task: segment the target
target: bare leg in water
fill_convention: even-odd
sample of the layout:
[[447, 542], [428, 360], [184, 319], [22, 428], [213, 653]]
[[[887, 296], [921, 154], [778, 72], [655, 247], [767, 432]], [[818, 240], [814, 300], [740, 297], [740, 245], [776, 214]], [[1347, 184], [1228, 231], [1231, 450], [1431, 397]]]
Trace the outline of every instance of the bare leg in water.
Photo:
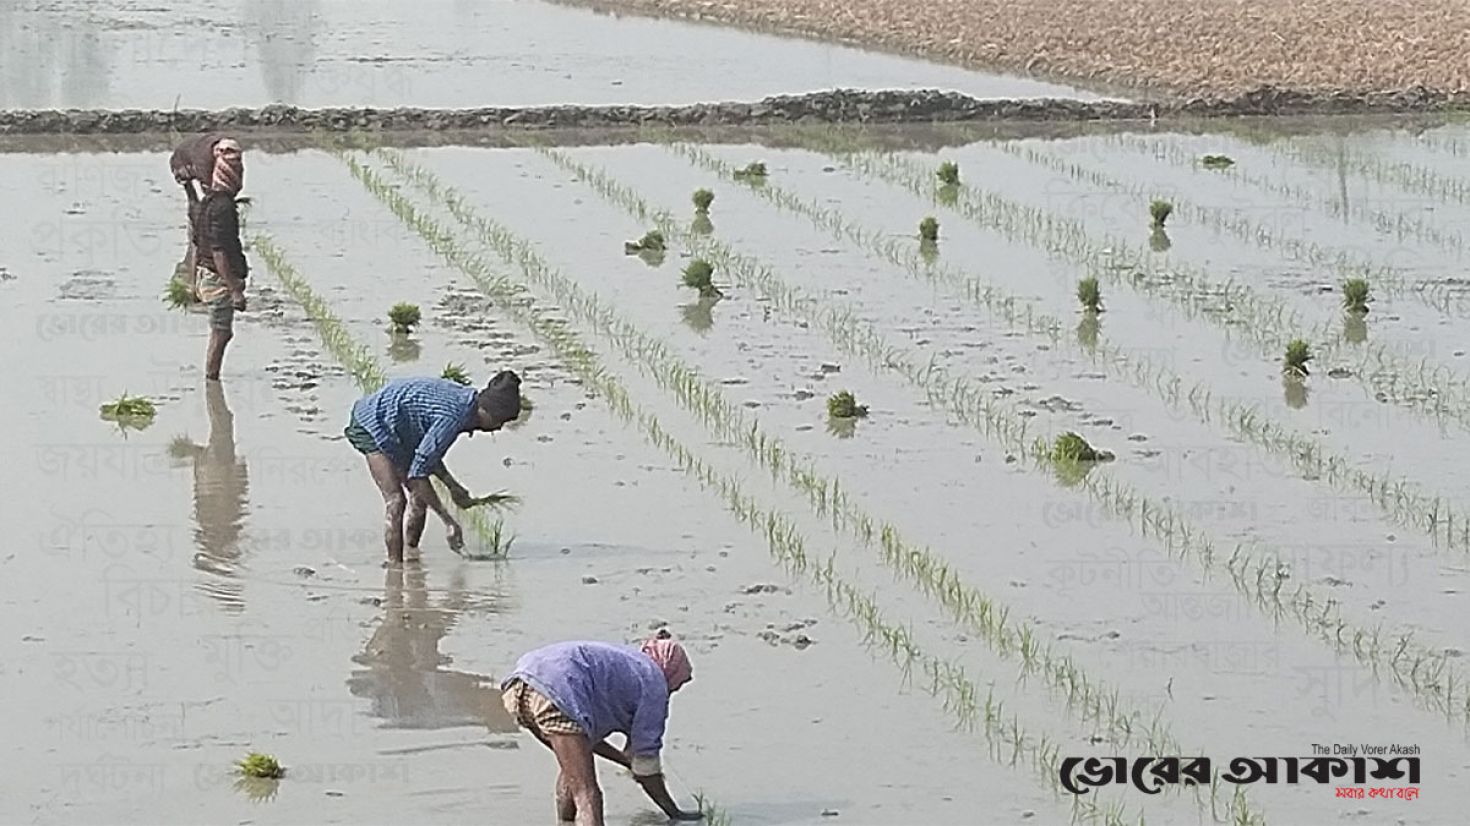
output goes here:
[[[404, 558], [404, 518], [407, 508], [408, 498], [405, 491], [402, 476], [387, 455], [381, 452], [372, 452], [366, 458], [370, 473], [384, 499], [385, 507], [384, 539], [390, 563], [401, 563]], [[423, 528], [422, 516], [419, 521], [419, 533]]]
[[214, 381], [219, 380], [226, 347], [233, 337], [233, 333], [226, 330], [212, 329], [208, 344], [206, 358], [206, 379]]

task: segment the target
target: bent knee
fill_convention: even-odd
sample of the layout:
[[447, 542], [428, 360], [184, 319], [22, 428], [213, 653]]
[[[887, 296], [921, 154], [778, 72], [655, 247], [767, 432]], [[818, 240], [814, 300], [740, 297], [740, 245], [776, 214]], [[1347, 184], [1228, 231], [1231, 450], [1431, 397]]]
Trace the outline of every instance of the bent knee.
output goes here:
[[408, 503], [408, 499], [402, 491], [385, 494], [385, 508], [389, 515], [396, 515], [400, 516], [406, 511]]

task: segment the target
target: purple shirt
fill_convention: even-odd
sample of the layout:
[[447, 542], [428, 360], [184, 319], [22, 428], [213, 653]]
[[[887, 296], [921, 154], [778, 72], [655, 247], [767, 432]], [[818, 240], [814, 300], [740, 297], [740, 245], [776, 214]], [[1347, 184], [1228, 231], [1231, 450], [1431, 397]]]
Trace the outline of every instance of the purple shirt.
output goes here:
[[669, 696], [667, 680], [662, 670], [650, 657], [635, 648], [590, 641], [570, 641], [543, 646], [522, 656], [502, 687], [519, 678], [549, 699], [560, 710], [579, 724], [595, 745], [614, 732], [628, 735], [630, 752], [636, 756], [656, 756], [660, 750], [668, 711]]

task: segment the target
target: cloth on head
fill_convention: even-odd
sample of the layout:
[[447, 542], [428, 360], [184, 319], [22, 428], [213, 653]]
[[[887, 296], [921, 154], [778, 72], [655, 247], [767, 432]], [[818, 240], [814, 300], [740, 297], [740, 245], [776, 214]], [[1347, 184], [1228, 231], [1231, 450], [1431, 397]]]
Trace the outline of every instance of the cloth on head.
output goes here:
[[506, 422], [515, 420], [519, 415], [521, 408], [521, 398], [519, 390], [520, 378], [512, 371], [504, 370], [492, 377], [485, 388], [478, 393], [477, 405], [499, 421]]
[[244, 173], [242, 151], [238, 142], [229, 138], [224, 138], [215, 143], [213, 150], [214, 161], [211, 189], [230, 194], [236, 194], [242, 189]]
[[685, 650], [679, 643], [666, 637], [654, 637], [643, 643], [641, 650], [657, 664], [663, 672], [667, 680], [669, 691], [674, 691], [692, 679], [692, 666]]

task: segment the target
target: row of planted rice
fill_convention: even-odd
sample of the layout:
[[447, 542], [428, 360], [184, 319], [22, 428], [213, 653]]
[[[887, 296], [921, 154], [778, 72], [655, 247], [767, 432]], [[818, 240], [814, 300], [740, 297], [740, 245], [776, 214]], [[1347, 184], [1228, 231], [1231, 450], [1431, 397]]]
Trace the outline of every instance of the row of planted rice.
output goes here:
[[[1111, 823], [1210, 815], [1240, 822], [1307, 822], [1322, 815], [1327, 786], [1215, 784], [1155, 798], [1111, 789], [1082, 798], [1056, 791], [1063, 757], [1114, 753], [1307, 754], [1314, 741], [1376, 741], [1385, 718], [1425, 752], [1424, 785], [1449, 787], [1469, 702], [1458, 661], [1465, 494], [1451, 468], [1461, 427], [1453, 290], [1463, 209], [1451, 163], [1465, 133], [1446, 127], [1416, 138], [1386, 133], [1249, 141], [1223, 134], [1094, 134], [1058, 140], [955, 140], [949, 148], [890, 150], [881, 136], [811, 128], [779, 136], [784, 148], [653, 141], [625, 147], [314, 152], [263, 159], [251, 214], [265, 278], [280, 278], [283, 307], [304, 307], [302, 347], [353, 372], [319, 378], [322, 410], [348, 405], [367, 375], [529, 361], [537, 407], [504, 463], [525, 507], [493, 527], [510, 562], [458, 567], [430, 560], [427, 574], [457, 593], [481, 593], [493, 568], [519, 584], [514, 608], [490, 600], [452, 606], [444, 643], [471, 672], [491, 674], [527, 642], [563, 629], [620, 637], [666, 622], [690, 638], [711, 676], [674, 711], [676, 778], [706, 792], [710, 813], [744, 822], [891, 821], [903, 811], [940, 823], [1065, 817]], [[866, 764], [855, 731], [879, 737], [903, 769], [862, 793], [849, 782]], [[435, 771], [464, 757], [385, 758], [397, 737], [364, 733], [326, 750], [381, 749], [373, 763]], [[383, 312], [398, 301], [420, 304], [424, 321], [394, 364]], [[335, 447], [330, 413], [260, 436]], [[488, 803], [456, 779], [452, 793], [403, 813], [434, 817]], [[345, 594], [322, 601], [373, 626], [375, 611], [350, 596], [367, 578], [333, 572]], [[290, 564], [265, 542], [249, 587], [300, 598], [266, 573]], [[781, 673], [790, 702], [771, 712], [751, 664]], [[494, 770], [532, 784], [537, 767], [493, 753]], [[841, 753], [842, 784], [801, 768]], [[844, 390], [867, 415], [834, 417], [826, 402]], [[1300, 338], [1313, 358], [1283, 376], [1284, 351]], [[1367, 279], [1366, 307], [1344, 308], [1343, 283]], [[1388, 815], [1388, 803], [1342, 802], [1344, 814]], [[343, 502], [334, 516], [372, 524], [367, 509]], [[650, 526], [650, 496], [678, 520]], [[207, 806], [219, 790], [197, 783], [189, 805]], [[1428, 799], [1414, 813], [1429, 823], [1447, 812]], [[259, 688], [244, 679], [227, 692], [238, 704]], [[753, 737], [783, 755], [752, 762]], [[148, 278], [130, 274], [131, 301], [146, 293]], [[624, 254], [641, 237], [663, 254]]]

